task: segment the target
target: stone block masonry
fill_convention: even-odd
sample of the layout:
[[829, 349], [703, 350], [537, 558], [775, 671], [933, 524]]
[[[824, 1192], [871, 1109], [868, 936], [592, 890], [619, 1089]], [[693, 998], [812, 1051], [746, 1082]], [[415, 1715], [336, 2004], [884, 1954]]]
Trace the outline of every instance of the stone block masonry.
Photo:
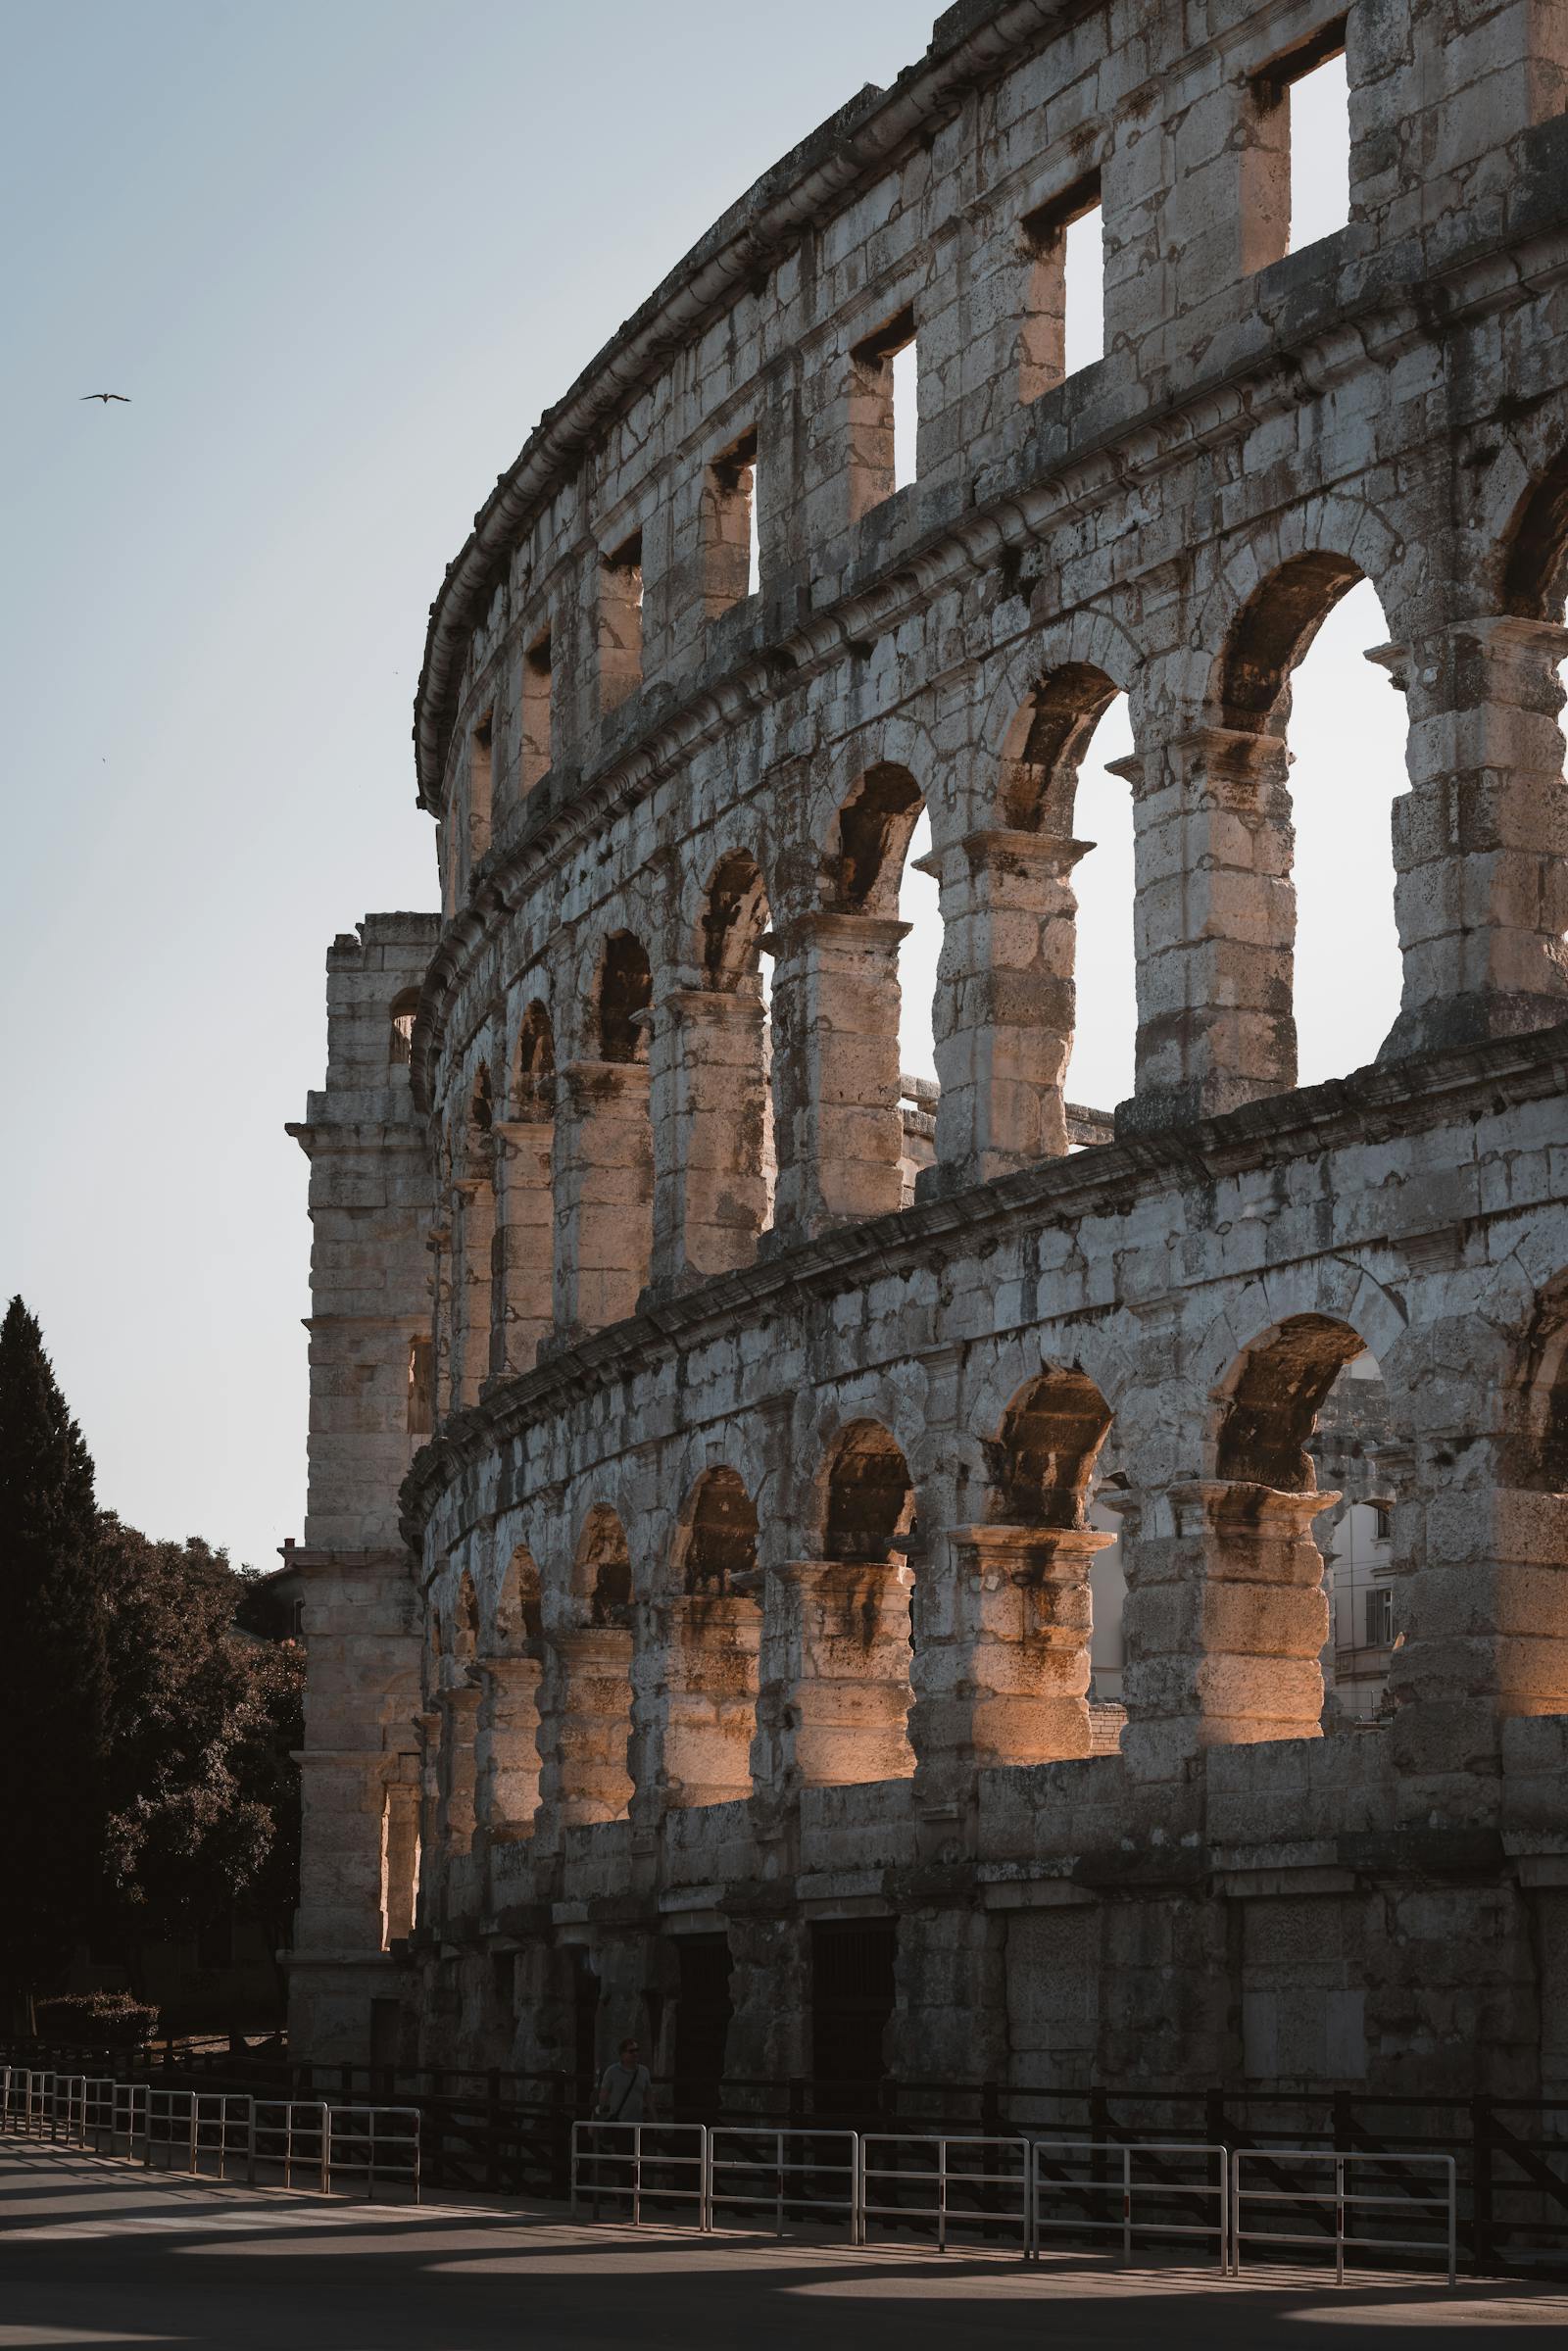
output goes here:
[[[311, 2058], [564, 2068], [635, 2031], [662, 2069], [746, 2077], [862, 2071], [1042, 2086], [1324, 2083], [1434, 2096], [1568, 2094], [1568, 807], [1559, 720], [1568, 561], [1568, 11], [1556, 0], [1148, 7], [977, 0], [941, 18], [924, 60], [828, 122], [719, 220], [548, 415], [492, 492], [436, 596], [415, 718], [418, 791], [435, 823], [440, 915], [373, 915], [330, 951], [328, 1082], [295, 1132], [312, 1159], [313, 1277], [305, 1855], [290, 2030]], [[1377, 1062], [1303, 1092], [1296, 1068], [1290, 682], [1325, 614], [1362, 580], [1382, 601], [1381, 664], [1408, 710], [1407, 773], [1366, 778], [1388, 805], [1404, 998]], [[1138, 993], [1136, 1088], [1110, 1120], [1063, 1100], [1075, 1012], [1074, 795], [1085, 745], [1118, 693], [1131, 706]], [[1289, 251], [1289, 90], [1342, 45], [1349, 89], [1349, 212], [1338, 233]], [[922, 810], [942, 901], [934, 1091], [899, 1069], [899, 883]], [[1101, 205], [1105, 358], [1065, 373], [1063, 237]], [[1324, 1556], [1358, 1510], [1376, 1517], [1376, 1592], [1326, 1590]], [[915, 348], [916, 479], [893, 488], [894, 352]], [[1125, 1583], [1117, 1687], [1097, 1687], [1095, 1610], [1113, 1549]], [[1338, 1643], [1358, 1678], [1326, 1694]]]

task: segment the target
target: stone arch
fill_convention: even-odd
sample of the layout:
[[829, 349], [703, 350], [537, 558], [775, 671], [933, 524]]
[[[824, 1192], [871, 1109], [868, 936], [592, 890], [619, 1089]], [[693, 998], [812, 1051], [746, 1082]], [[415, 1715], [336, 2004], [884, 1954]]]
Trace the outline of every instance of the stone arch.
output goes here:
[[552, 1121], [555, 1115], [556, 1058], [553, 1023], [547, 1003], [535, 996], [526, 1004], [519, 1024], [513, 1093], [513, 1114], [518, 1121]]
[[1498, 535], [1502, 610], [1511, 616], [1525, 620], [1561, 621], [1568, 599], [1568, 447], [1561, 448], [1534, 476]]
[[1001, 767], [999, 820], [1010, 830], [1071, 838], [1079, 768], [1091, 740], [1120, 689], [1106, 671], [1087, 662], [1068, 662], [1049, 670], [1039, 678], [1017, 711], [1005, 737]]
[[830, 906], [841, 912], [896, 917], [905, 857], [925, 802], [922, 790], [907, 767], [881, 760], [867, 767], [856, 780], [840, 808], [828, 857], [828, 891]]
[[649, 1052], [648, 1019], [654, 986], [648, 951], [634, 933], [620, 929], [608, 935], [602, 947], [595, 994], [599, 1053], [604, 1061], [628, 1065], [646, 1063]]
[[477, 1656], [479, 1632], [479, 1609], [475, 1583], [466, 1565], [461, 1572], [455, 1589], [452, 1606], [451, 1656], [461, 1668], [473, 1663]]
[[1289, 556], [1260, 581], [1232, 619], [1215, 661], [1208, 699], [1223, 724], [1241, 733], [1266, 734], [1284, 730], [1291, 712], [1291, 678], [1334, 607], [1368, 575], [1354, 560], [1331, 550], [1319, 549]]
[[[1361, 578], [1373, 586], [1392, 635], [1403, 637], [1421, 630], [1428, 585], [1423, 556], [1369, 502], [1331, 493], [1291, 508], [1268, 522], [1244, 528], [1222, 554], [1218, 577], [1197, 611], [1186, 652], [1170, 664], [1165, 683], [1173, 722], [1179, 725], [1202, 716], [1219, 719], [1234, 649], [1249, 651], [1260, 680], [1266, 673], [1269, 651], [1290, 634], [1294, 607], [1302, 631], [1286, 669], [1300, 661], [1332, 605]], [[1299, 612], [1309, 575], [1295, 568], [1302, 562], [1319, 567], [1320, 611]], [[1284, 575], [1288, 584], [1277, 603], [1269, 596], [1269, 582]]]
[[491, 1368], [496, 1261], [495, 1107], [488, 1061], [480, 1059], [466, 1097], [452, 1198], [454, 1324], [453, 1401], [461, 1409], [475, 1404]]
[[770, 920], [767, 887], [758, 861], [746, 848], [728, 848], [715, 862], [705, 893], [695, 958], [704, 976], [704, 986], [717, 993], [733, 994], [758, 981], [760, 947]]
[[760, 1235], [771, 1226], [776, 1182], [770, 1005], [761, 954], [772, 946], [767, 891], [760, 868], [749, 849], [734, 845], [720, 854], [710, 874], [690, 944], [700, 985], [667, 999], [674, 1017], [673, 1053], [677, 1056], [674, 1147], [657, 1219], [665, 1259], [704, 1275], [727, 1272], [755, 1261]]
[[561, 1818], [567, 1826], [624, 1818], [635, 1790], [630, 1766], [634, 1586], [629, 1547], [620, 1516], [609, 1503], [594, 1503], [585, 1513], [574, 1551], [570, 1587], [570, 1620], [550, 1642], [557, 1660], [556, 1696], [550, 1742]]
[[815, 1508], [821, 1545], [817, 1559], [794, 1564], [782, 1573], [792, 1607], [793, 1687], [787, 1694], [784, 1769], [803, 1785], [850, 1785], [910, 1777], [915, 1761], [906, 1729], [911, 1703], [911, 1553], [916, 1543], [914, 1491], [904, 1448], [882, 1423], [860, 1417], [842, 1427], [829, 1446], [818, 1478]]
[[1076, 1366], [1046, 1370], [1028, 1382], [1009, 1402], [995, 1443], [995, 1493], [991, 1515], [998, 1521], [1070, 1531], [1084, 1525], [1094, 1464], [1111, 1425], [1111, 1409], [1095, 1382]]
[[540, 1690], [543, 1668], [542, 1591], [538, 1567], [526, 1543], [514, 1545], [496, 1592], [489, 1641], [481, 1648], [479, 1680], [481, 1692], [476, 1735], [476, 1807], [479, 1826], [493, 1843], [516, 1841], [531, 1835], [540, 1797]]
[[1308, 1444], [1325, 1401], [1345, 1368], [1368, 1352], [1363, 1335], [1341, 1314], [1308, 1311], [1285, 1316], [1256, 1335], [1236, 1356], [1211, 1394], [1209, 1444], [1214, 1476], [1174, 1490], [1178, 1539], [1170, 1564], [1200, 1586], [1200, 1604], [1188, 1612], [1196, 1650], [1170, 1686], [1188, 1689], [1200, 1745], [1319, 1737], [1326, 1693], [1321, 1660], [1331, 1632], [1324, 1555], [1313, 1536], [1313, 1521], [1341, 1501], [1339, 1493], [1320, 1493]]
[[510, 1088], [511, 1118], [496, 1125], [497, 1211], [493, 1271], [491, 1370], [516, 1374], [532, 1369], [552, 1323], [554, 1268], [554, 1163], [557, 1101], [557, 1069], [553, 1021], [546, 1002], [536, 995], [527, 1002], [519, 1023]]
[[662, 1774], [668, 1802], [682, 1808], [740, 1799], [751, 1795], [750, 1750], [756, 1730], [761, 1628], [757, 1555], [758, 1516], [740, 1473], [724, 1463], [704, 1470], [688, 1494], [673, 1544], [674, 1587], [665, 1603], [662, 1652], [665, 1680]]

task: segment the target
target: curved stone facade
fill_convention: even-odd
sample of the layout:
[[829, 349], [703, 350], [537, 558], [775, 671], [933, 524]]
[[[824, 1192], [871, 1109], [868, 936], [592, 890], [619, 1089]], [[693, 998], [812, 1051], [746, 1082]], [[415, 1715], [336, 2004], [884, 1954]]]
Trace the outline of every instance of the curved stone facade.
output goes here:
[[[1471, 27], [1436, 6], [1215, 5], [1198, 41], [1180, 12], [1028, 3], [952, 10], [920, 66], [833, 118], [715, 225], [544, 420], [485, 506], [434, 607], [415, 726], [421, 799], [437, 822], [442, 917], [373, 916], [331, 952], [329, 1078], [304, 1122], [315, 1224], [307, 1836], [293, 2023], [309, 2054], [557, 2067], [631, 2026], [670, 2070], [703, 2041], [694, 1947], [720, 1948], [731, 2076], [820, 2073], [836, 2027], [816, 1967], [822, 1928], [892, 1923], [892, 1970], [872, 2073], [1034, 2083], [1315, 2080], [1500, 2094], [1561, 2084], [1568, 1952], [1568, 1505], [1560, 1362], [1568, 1336], [1568, 879], [1558, 665], [1568, 652], [1568, 9], [1505, 0]], [[1295, 1089], [1290, 678], [1328, 611], [1360, 580], [1376, 588], [1408, 721], [1408, 776], [1368, 779], [1390, 803], [1404, 999], [1374, 1066]], [[1112, 1121], [1070, 1105], [1076, 773], [1094, 726], [1119, 692], [1132, 713], [1138, 960], [1137, 1082]], [[1392, 1560], [1388, 1697], [1361, 1725], [1326, 1713], [1318, 1415], [1368, 1355], [1383, 1374], [1375, 1479]], [[1348, 225], [1289, 253], [1290, 87], [1343, 41], [1351, 100]], [[899, 881], [922, 809], [942, 899], [934, 1099], [899, 1069]], [[1102, 206], [1105, 358], [1063, 373], [1065, 226]], [[1091, 1685], [1094, 1562], [1116, 1541], [1126, 1584], [1120, 1745]], [[915, 347], [916, 477], [895, 488], [894, 353]]]

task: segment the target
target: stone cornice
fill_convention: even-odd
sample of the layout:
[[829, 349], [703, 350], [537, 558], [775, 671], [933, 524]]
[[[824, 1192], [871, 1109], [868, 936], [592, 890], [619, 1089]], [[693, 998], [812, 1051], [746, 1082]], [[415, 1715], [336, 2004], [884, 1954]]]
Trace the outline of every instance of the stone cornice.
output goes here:
[[1138, 1200], [1180, 1182], [1209, 1182], [1252, 1166], [1313, 1156], [1344, 1145], [1375, 1143], [1568, 1090], [1568, 1022], [1551, 1028], [1377, 1066], [1159, 1134], [1118, 1140], [863, 1223], [835, 1228], [638, 1313], [564, 1349], [532, 1371], [496, 1385], [417, 1454], [401, 1491], [401, 1524], [416, 1556], [427, 1519], [442, 1491], [463, 1468], [608, 1384], [716, 1339], [732, 1322], [772, 1309], [789, 1309], [945, 1252], [973, 1249], [1020, 1225], [1063, 1222], [1126, 1212]]
[[[962, 579], [1042, 547], [1055, 530], [1190, 455], [1243, 437], [1270, 416], [1305, 405], [1367, 367], [1382, 367], [1451, 326], [1568, 278], [1568, 200], [1556, 223], [1519, 249], [1490, 248], [1418, 286], [1380, 279], [1314, 329], [1281, 329], [1232, 367], [1195, 384], [1187, 395], [1071, 441], [1059, 389], [1037, 403], [1043, 419], [990, 498], [891, 555], [873, 576], [706, 682], [579, 780], [569, 801], [497, 845], [478, 872], [468, 902], [447, 925], [425, 974], [413, 1046], [411, 1076], [416, 1103], [427, 1110], [454, 1003], [470, 962], [545, 874], [564, 863], [612, 818], [777, 696], [783, 683], [801, 684], [922, 612]], [[1017, 642], [1037, 624], [1021, 605]], [[1335, 275], [1359, 275], [1363, 266], [1348, 257]]]

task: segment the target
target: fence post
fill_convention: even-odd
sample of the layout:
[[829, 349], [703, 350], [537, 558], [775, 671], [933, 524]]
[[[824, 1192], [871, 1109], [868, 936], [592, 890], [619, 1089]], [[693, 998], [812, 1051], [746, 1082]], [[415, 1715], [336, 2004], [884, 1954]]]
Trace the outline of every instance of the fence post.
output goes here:
[[323, 2099], [320, 2103], [320, 2133], [319, 2152], [320, 2174], [320, 2191], [323, 2196], [331, 2194], [331, 2123], [332, 2109]]
[[549, 2132], [552, 2199], [559, 2201], [566, 2201], [571, 2192], [571, 2171], [570, 2158], [572, 2116], [572, 2077], [560, 2070], [551, 2077], [551, 2111], [549, 2121]]

